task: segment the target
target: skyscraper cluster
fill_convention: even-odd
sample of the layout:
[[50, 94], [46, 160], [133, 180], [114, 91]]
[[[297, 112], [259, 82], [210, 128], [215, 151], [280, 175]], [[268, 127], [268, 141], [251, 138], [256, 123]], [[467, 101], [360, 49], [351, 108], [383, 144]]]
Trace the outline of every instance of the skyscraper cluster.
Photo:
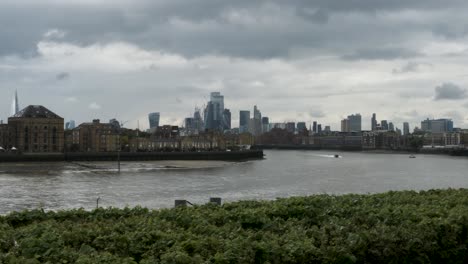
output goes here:
[[205, 129], [212, 130], [217, 130], [222, 131], [231, 129], [231, 113], [229, 109], [224, 109], [224, 96], [219, 92], [212, 92], [210, 96], [210, 101], [208, 102], [204, 112]]

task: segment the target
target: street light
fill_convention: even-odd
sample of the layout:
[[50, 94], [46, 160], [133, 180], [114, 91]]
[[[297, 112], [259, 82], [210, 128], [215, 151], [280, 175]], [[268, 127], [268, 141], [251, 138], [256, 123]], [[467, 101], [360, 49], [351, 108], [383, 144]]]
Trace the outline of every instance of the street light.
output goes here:
[[123, 125], [129, 121], [124, 121], [126, 122], [121, 122], [118, 129], [119, 129], [118, 136], [118, 144], [117, 155], [118, 169], [118, 173], [120, 173], [121, 169], [120, 159], [121, 145], [121, 139], [122, 127], [125, 126]]

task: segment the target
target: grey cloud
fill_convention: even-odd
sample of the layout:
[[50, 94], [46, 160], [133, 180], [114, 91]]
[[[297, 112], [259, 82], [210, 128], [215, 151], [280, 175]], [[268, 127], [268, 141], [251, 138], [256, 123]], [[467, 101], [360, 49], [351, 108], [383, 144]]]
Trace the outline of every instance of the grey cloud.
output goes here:
[[421, 70], [425, 67], [432, 67], [432, 64], [428, 63], [424, 63], [412, 62], [411, 61], [409, 62], [401, 67], [402, 68], [394, 68], [392, 71], [393, 74], [402, 74], [406, 73], [417, 72]]
[[420, 52], [403, 48], [381, 48], [373, 49], [358, 49], [355, 53], [342, 56], [342, 59], [351, 61], [356, 60], [390, 60], [395, 59], [408, 58], [419, 57], [423, 55]]
[[56, 75], [56, 79], [60, 81], [61, 80], [65, 80], [69, 78], [70, 78], [70, 74], [67, 72], [62, 72]]
[[[331, 53], [350, 60], [367, 59], [388, 59], [419, 56], [418, 51], [412, 50], [407, 41], [419, 32], [430, 32], [436, 30], [444, 32], [445, 28], [437, 29], [439, 19], [428, 14], [428, 19], [424, 24], [418, 23], [387, 21], [381, 14], [411, 10], [423, 12], [446, 10], [447, 18], [456, 11], [464, 15], [468, 5], [465, 1], [452, 1], [448, 4], [444, 2], [434, 0], [356, 1], [302, 0], [282, 1], [278, 0], [264, 1], [223, 1], [195, 0], [188, 3], [182, 0], [164, 1], [117, 1], [115, 5], [109, 5], [104, 2], [86, 5], [69, 4], [55, 1], [29, 1], [27, 5], [0, 4], [0, 24], [16, 26], [0, 28], [0, 34], [4, 37], [0, 45], [0, 56], [10, 54], [35, 55], [36, 45], [50, 29], [62, 30], [68, 34], [61, 36], [64, 41], [86, 45], [99, 42], [126, 41], [147, 49], [159, 49], [164, 51], [177, 53], [190, 57], [208, 54], [221, 54], [234, 57], [252, 57], [265, 59], [281, 57], [287, 57], [294, 48], [306, 48], [318, 54]], [[240, 24], [229, 20], [225, 15], [230, 12], [239, 16]], [[375, 50], [375, 48], [390, 43], [399, 43], [392, 49]], [[278, 25], [265, 25], [262, 19], [269, 21], [277, 21]], [[352, 18], [356, 12], [362, 13], [361, 18]], [[183, 23], [174, 24], [175, 20]], [[450, 7], [458, 7], [455, 11]]]
[[314, 118], [322, 118], [326, 116], [324, 112], [321, 110], [313, 110], [309, 112], [309, 115]]
[[463, 99], [467, 97], [467, 90], [458, 86], [458, 85], [451, 83], [444, 83], [441, 85], [436, 87], [435, 90], [435, 95], [434, 100], [459, 100]]
[[313, 22], [323, 24], [327, 22], [328, 22], [329, 16], [329, 12], [323, 9], [315, 9], [315, 10], [307, 8], [297, 8], [296, 13], [300, 16]]

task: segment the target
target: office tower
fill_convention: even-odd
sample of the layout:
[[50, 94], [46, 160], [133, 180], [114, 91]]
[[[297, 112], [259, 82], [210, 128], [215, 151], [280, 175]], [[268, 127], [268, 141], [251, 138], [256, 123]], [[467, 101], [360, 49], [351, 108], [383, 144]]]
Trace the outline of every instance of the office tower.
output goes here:
[[354, 114], [347, 117], [347, 118], [349, 121], [349, 126], [348, 128], [349, 132], [361, 132], [362, 128], [361, 122], [362, 124], [362, 119], [360, 114]]
[[195, 128], [194, 126], [195, 122], [193, 117], [188, 117], [184, 119], [184, 124], [186, 133], [189, 135], [195, 134]]
[[390, 131], [394, 131], [395, 129], [394, 128], [394, 124], [391, 122], [389, 122], [388, 127], [389, 132]]
[[376, 114], [374, 113], [372, 114], [371, 125], [371, 130], [373, 131], [377, 130], [377, 125]]
[[317, 126], [317, 133], [321, 133], [322, 131], [322, 126], [323, 125], [319, 124]]
[[315, 133], [317, 133], [317, 122], [315, 121], [313, 121], [313, 126], [312, 131]]
[[204, 115], [205, 123], [205, 128], [211, 130], [223, 130], [224, 124], [223, 126], [224, 102], [224, 96], [221, 95], [220, 92], [212, 92], [210, 95], [210, 100], [207, 104]]
[[150, 131], [151, 129], [154, 133], [154, 129], [155, 130], [158, 128], [160, 119], [160, 113], [158, 112], [154, 112], [149, 114], [148, 115]]
[[222, 116], [224, 109], [224, 96], [221, 95], [220, 92], [212, 92], [210, 95], [210, 100], [214, 105], [214, 116], [215, 120], [218, 120], [222, 118]]
[[239, 131], [240, 133], [244, 133], [249, 131], [249, 125], [250, 115], [250, 111], [242, 110], [239, 113]]
[[19, 104], [17, 90], [15, 90], [15, 95], [13, 99], [11, 110], [11, 116], [13, 116], [17, 114], [20, 110], [19, 108]]
[[410, 133], [409, 123], [408, 122], [404, 122], [403, 125], [403, 134], [405, 135], [409, 135]]
[[300, 133], [306, 131], [307, 131], [306, 124], [305, 122], [298, 122], [297, 125], [297, 129], [298, 133]]
[[222, 121], [223, 129], [226, 130], [230, 130], [231, 128], [231, 113], [229, 109], [224, 109], [223, 114], [223, 123]]
[[262, 117], [262, 133], [270, 132], [269, 131], [269, 118], [267, 117]]
[[324, 131], [325, 132], [331, 132], [331, 130], [330, 126], [325, 126]]
[[200, 132], [204, 131], [204, 124], [202, 116], [199, 108], [195, 108], [195, 109], [193, 117], [193, 125], [194, 133], [198, 134]]
[[388, 130], [389, 129], [387, 120], [382, 120], [381, 123], [381, 129], [384, 130]]
[[453, 130], [453, 121], [449, 119], [433, 119], [431, 120], [427, 119], [421, 122], [421, 130], [427, 132], [437, 133], [452, 132]]
[[73, 120], [68, 121], [70, 122], [66, 122], [65, 128], [66, 130], [70, 130], [75, 128], [75, 121]]
[[349, 120], [350, 119], [344, 119], [342, 120], [341, 121], [341, 132], [348, 132], [350, 131]]
[[286, 130], [289, 132], [293, 133], [295, 132], [295, 128], [296, 128], [295, 122], [287, 122], [286, 125]]
[[261, 118], [262, 118], [260, 110], [258, 109], [256, 105], [254, 107], [253, 117], [250, 121], [249, 128], [249, 132], [254, 135], [260, 135], [262, 132], [262, 127]]

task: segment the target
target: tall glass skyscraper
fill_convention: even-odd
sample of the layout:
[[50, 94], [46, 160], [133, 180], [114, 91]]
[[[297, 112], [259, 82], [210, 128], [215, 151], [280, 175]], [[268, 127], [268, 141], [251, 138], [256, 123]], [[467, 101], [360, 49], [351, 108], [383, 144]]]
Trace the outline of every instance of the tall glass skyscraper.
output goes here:
[[158, 112], [153, 112], [148, 115], [149, 121], [150, 129], [156, 129], [159, 125], [160, 117], [160, 113]]
[[239, 132], [241, 133], [248, 132], [249, 128], [250, 112], [250, 111], [245, 110], [241, 110], [239, 116]]

